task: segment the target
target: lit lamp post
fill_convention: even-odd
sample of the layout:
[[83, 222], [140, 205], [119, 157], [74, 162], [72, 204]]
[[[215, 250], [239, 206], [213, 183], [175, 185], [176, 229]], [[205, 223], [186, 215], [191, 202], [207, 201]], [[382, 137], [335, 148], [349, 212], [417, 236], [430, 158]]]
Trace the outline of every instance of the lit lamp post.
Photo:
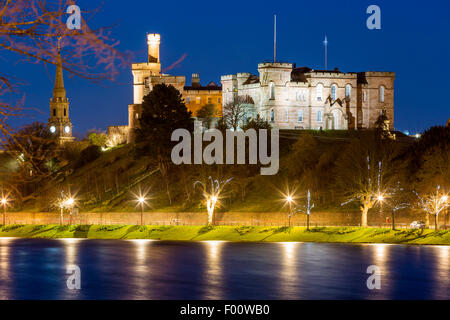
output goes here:
[[3, 207], [3, 225], [6, 225], [6, 207], [8, 203], [8, 200], [6, 198], [2, 198], [1, 200], [1, 204]]
[[70, 197], [71, 198], [68, 198], [65, 202], [66, 207], [70, 209], [70, 226], [72, 223], [72, 219], [73, 207], [75, 202], [74, 198]]
[[383, 215], [382, 206], [384, 198], [383, 195], [378, 195], [377, 199], [379, 203], [379, 213], [380, 229], [382, 226]]
[[141, 221], [140, 223], [142, 227], [143, 224], [143, 213], [145, 201], [145, 198], [141, 196], [141, 197], [138, 198], [138, 202], [141, 208]]
[[288, 201], [289, 206], [289, 210], [288, 221], [289, 227], [291, 226], [291, 222], [292, 210], [292, 204], [293, 200], [292, 196], [288, 195], [286, 198], [287, 203]]

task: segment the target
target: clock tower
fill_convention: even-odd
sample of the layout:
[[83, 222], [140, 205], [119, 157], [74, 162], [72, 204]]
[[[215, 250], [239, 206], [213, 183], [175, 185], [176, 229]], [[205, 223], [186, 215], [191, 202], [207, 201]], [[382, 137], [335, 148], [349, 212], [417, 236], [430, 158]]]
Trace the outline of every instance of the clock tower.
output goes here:
[[54, 135], [58, 139], [60, 144], [74, 141], [74, 137], [72, 135], [72, 124], [69, 117], [69, 104], [64, 85], [62, 63], [60, 49], [58, 49], [58, 53], [55, 80], [55, 85], [53, 91], [53, 96], [50, 100], [50, 117], [48, 123], [48, 129], [52, 135]]

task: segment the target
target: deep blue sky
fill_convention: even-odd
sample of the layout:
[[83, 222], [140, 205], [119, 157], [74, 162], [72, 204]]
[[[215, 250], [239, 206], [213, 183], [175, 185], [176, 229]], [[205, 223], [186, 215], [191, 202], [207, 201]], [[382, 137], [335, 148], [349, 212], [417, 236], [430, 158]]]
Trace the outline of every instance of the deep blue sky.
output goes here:
[[[156, 32], [162, 35], [161, 58], [164, 69], [186, 53], [187, 57], [178, 68], [171, 70], [170, 74], [186, 76], [189, 83], [192, 72], [199, 72], [203, 84], [213, 81], [220, 84], [220, 75], [242, 72], [257, 73], [257, 63], [273, 57], [273, 13], [278, 14], [278, 59], [318, 69], [324, 69], [323, 47], [322, 42], [326, 33], [329, 41], [329, 68], [339, 67], [343, 71], [396, 71], [395, 126], [400, 130], [421, 131], [433, 125], [444, 124], [450, 116], [450, 104], [447, 98], [450, 85], [448, 81], [450, 49], [450, 0], [411, 1], [377, 0], [265, 1], [114, 1], [108, 0], [91, 22], [94, 26], [105, 26], [117, 23], [112, 35], [121, 42], [119, 48], [134, 52], [137, 62], [146, 62], [146, 32]], [[65, 77], [74, 132], [82, 134], [89, 129], [105, 129], [109, 125], [127, 124], [127, 109], [132, 100], [132, 78], [130, 68], [124, 68], [115, 82], [106, 82], [101, 85], [91, 83], [83, 79]], [[38, 108], [43, 113], [27, 112], [32, 115], [15, 122], [16, 125], [38, 120], [46, 122], [54, 78], [54, 67], [49, 67], [49, 74], [43, 65], [14, 65], [12, 59], [0, 59], [0, 65], [4, 73], [12, 74], [28, 83], [23, 89], [26, 94], [25, 106]], [[382, 15], [382, 30], [367, 30], [366, 25], [366, 8], [372, 4], [380, 5]], [[76, 1], [82, 10], [92, 9], [102, 4], [98, 0]]]

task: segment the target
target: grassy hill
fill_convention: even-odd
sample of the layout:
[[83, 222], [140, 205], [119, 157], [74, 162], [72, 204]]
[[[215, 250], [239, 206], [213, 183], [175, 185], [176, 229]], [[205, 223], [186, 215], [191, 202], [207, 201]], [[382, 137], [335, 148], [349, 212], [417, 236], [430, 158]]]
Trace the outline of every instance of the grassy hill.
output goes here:
[[[133, 145], [124, 145], [103, 152], [99, 158], [79, 168], [69, 165], [63, 168], [56, 178], [42, 185], [36, 193], [36, 197], [22, 204], [20, 210], [31, 212], [55, 210], [54, 203], [62, 189], [69, 190], [75, 194], [80, 208], [84, 211], [104, 212], [108, 211], [123, 212], [136, 211], [136, 194], [149, 187], [150, 207], [147, 211], [190, 211], [205, 210], [200, 203], [201, 195], [198, 191], [194, 192], [193, 183], [202, 177], [210, 175], [215, 176], [222, 171], [222, 166], [213, 167], [192, 166], [184, 171], [174, 171], [170, 179], [170, 186], [173, 199], [173, 203], [169, 204], [164, 184], [156, 165], [147, 157], [135, 158]], [[280, 201], [285, 184], [294, 180], [286, 171], [286, 159], [293, 144], [301, 137], [305, 135], [313, 135], [317, 141], [317, 148], [319, 153], [323, 153], [329, 150], [342, 150], [352, 138], [368, 134], [368, 131], [298, 131], [282, 130], [280, 134], [280, 172], [275, 176], [260, 176], [259, 169], [251, 171], [246, 179], [245, 198], [239, 191], [240, 173], [235, 171], [240, 169], [233, 168], [226, 176], [235, 178], [228, 188], [220, 210], [271, 212], [279, 210], [284, 204]], [[333, 210], [349, 210], [349, 207], [343, 209], [339, 207], [329, 208], [323, 200], [322, 209]], [[409, 145], [414, 140], [404, 136], [398, 142]], [[173, 166], [170, 170], [180, 170], [180, 167]], [[316, 207], [321, 205], [316, 201]], [[357, 205], [353, 210], [358, 211]], [[189, 201], [184, 200], [189, 197]]]

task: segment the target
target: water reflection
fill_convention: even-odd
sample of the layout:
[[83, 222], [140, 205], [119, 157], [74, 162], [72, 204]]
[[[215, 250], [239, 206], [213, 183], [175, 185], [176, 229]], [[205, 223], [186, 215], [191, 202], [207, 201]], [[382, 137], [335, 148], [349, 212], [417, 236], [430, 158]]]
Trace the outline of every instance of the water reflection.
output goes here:
[[300, 255], [299, 249], [302, 243], [292, 242], [279, 243], [282, 249], [281, 279], [280, 285], [281, 299], [293, 299], [296, 295], [296, 289], [299, 285], [300, 278], [297, 274], [297, 255]]
[[138, 239], [140, 240], [130, 240], [134, 244], [135, 250], [135, 266], [132, 271], [133, 273], [130, 278], [133, 279], [132, 284], [133, 282], [134, 294], [135, 295], [134, 299], [142, 299], [142, 297], [146, 297], [151, 300], [150, 292], [146, 289], [148, 288], [149, 277], [151, 274], [150, 266], [147, 261], [148, 251], [151, 244], [152, 240]]
[[206, 253], [206, 259], [205, 278], [206, 282], [205, 287], [205, 295], [204, 299], [208, 299], [217, 300], [223, 299], [223, 274], [221, 258], [222, 249], [224, 242], [220, 241], [204, 241], [203, 243], [205, 247]]
[[5, 288], [7, 287], [2, 284], [5, 284], [10, 281], [9, 262], [11, 258], [10, 257], [10, 246], [9, 241], [10, 243], [11, 239], [5, 238], [0, 238], [0, 300], [4, 300], [8, 299], [7, 292], [3, 289], [1, 288]]
[[434, 250], [437, 251], [437, 265], [438, 269], [435, 273], [435, 279], [436, 287], [434, 291], [435, 295], [435, 299], [442, 299], [442, 292], [450, 292], [450, 246], [439, 246], [434, 248]]
[[[132, 241], [98, 240], [56, 240], [0, 239], [0, 298], [7, 299], [235, 299], [449, 299], [450, 246], [357, 245], [302, 243], [234, 243], [213, 241], [197, 243], [136, 240]], [[378, 265], [382, 272], [382, 290], [368, 290], [366, 284], [368, 277], [366, 270], [369, 265]], [[69, 290], [65, 284], [69, 276], [66, 272], [66, 265], [77, 264], [81, 269], [81, 290]]]

